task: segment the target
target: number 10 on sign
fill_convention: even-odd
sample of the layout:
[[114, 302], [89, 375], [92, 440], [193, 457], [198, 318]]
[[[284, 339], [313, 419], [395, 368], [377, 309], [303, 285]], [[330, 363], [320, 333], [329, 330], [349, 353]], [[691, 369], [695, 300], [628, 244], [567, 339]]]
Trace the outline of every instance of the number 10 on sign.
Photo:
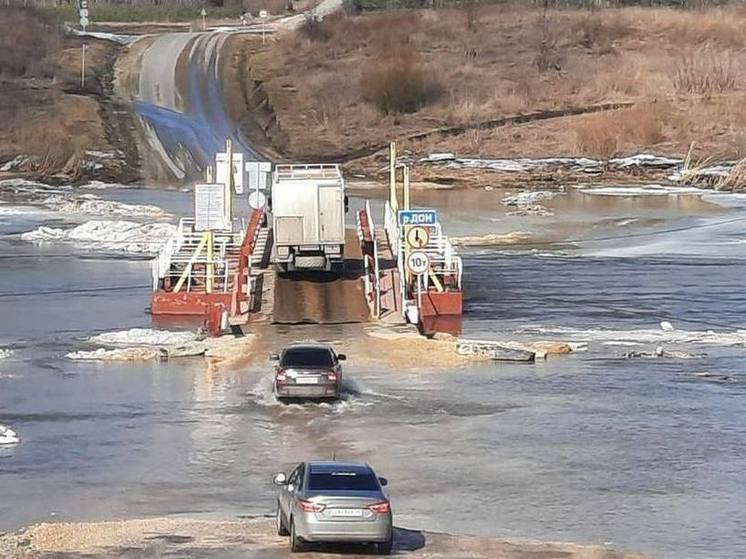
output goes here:
[[409, 254], [407, 258], [407, 267], [410, 273], [417, 275], [423, 274], [427, 272], [430, 266], [429, 256], [425, 252], [419, 251], [414, 251]]

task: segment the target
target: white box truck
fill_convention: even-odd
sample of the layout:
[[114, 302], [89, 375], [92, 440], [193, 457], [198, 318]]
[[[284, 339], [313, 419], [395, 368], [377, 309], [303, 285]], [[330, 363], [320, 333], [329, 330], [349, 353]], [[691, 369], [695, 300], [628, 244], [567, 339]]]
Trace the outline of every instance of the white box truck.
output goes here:
[[345, 214], [347, 210], [344, 180], [337, 164], [315, 164], [311, 165], [277, 165], [272, 176], [271, 209], [275, 251], [273, 256], [281, 271], [317, 270], [338, 271], [343, 270], [345, 237]]

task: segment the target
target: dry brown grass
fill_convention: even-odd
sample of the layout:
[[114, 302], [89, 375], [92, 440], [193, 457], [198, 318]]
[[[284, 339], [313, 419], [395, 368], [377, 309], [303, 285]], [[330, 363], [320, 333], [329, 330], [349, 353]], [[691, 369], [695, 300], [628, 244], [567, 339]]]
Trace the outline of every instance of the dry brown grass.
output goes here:
[[[634, 126], [620, 122], [621, 116], [597, 116], [572, 119], [572, 126], [533, 125], [528, 130], [543, 130], [539, 136], [515, 129], [507, 140], [504, 131], [485, 130], [437, 141], [442, 150], [451, 146], [480, 152], [521, 150], [536, 153], [544, 149], [559, 152], [591, 150], [596, 153], [626, 151], [633, 143], [673, 150], [689, 143], [693, 129], [701, 132], [709, 144], [721, 143], [725, 151], [737, 150], [739, 128], [723, 119], [737, 116], [731, 107], [723, 108], [731, 97], [740, 97], [746, 44], [746, 9], [723, 8], [700, 11], [630, 8], [603, 10], [593, 13], [583, 10], [541, 10], [515, 4], [476, 7], [476, 27], [469, 31], [463, 10], [431, 10], [390, 12], [329, 18], [321, 23], [325, 40], [315, 40], [302, 33], [286, 34], [258, 59], [265, 85], [277, 101], [278, 116], [291, 139], [290, 153], [308, 157], [320, 151], [330, 156], [440, 125], [476, 125], [484, 120], [560, 107], [585, 106], [607, 101], [633, 101], [644, 107], [669, 106], [669, 120], [652, 119], [635, 111], [622, 113], [636, 122]], [[443, 86], [443, 95], [426, 103], [418, 103], [414, 113], [381, 116], [366, 100], [364, 70], [382, 64], [382, 54], [399, 50], [415, 53]], [[684, 70], [682, 51], [697, 54], [697, 63]], [[689, 91], [711, 89], [694, 102]], [[614, 124], [622, 126], [618, 135], [603, 131]], [[520, 147], [498, 143], [496, 139], [521, 143]], [[715, 53], [716, 64], [709, 64], [706, 53]]]
[[47, 60], [48, 55], [60, 49], [62, 44], [62, 32], [58, 26], [44, 21], [23, 10], [8, 8], [3, 8], [3, 13], [0, 17], [0, 76], [7, 77], [25, 77], [48, 78], [53, 75], [54, 67]]
[[665, 139], [664, 128], [664, 122], [670, 118], [670, 107], [660, 103], [638, 105], [629, 109], [591, 115], [577, 119], [574, 129], [575, 136], [574, 149], [575, 153], [607, 158], [619, 154], [621, 150], [630, 144], [640, 146], [652, 147], [661, 142]]
[[730, 51], [715, 51], [709, 48], [700, 48], [681, 57], [677, 62], [676, 72], [673, 77], [674, 86], [678, 92], [697, 95], [708, 96], [734, 91], [739, 87], [739, 77], [733, 55]]

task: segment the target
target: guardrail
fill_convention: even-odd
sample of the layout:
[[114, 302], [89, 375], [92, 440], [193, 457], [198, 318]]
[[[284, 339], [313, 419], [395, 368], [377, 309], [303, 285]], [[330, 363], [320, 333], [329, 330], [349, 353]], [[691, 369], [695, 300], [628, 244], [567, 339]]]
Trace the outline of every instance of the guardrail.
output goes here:
[[[167, 240], [151, 264], [151, 269], [154, 291], [161, 289], [170, 290], [186, 272], [186, 277], [183, 283], [186, 291], [191, 291], [196, 284], [204, 286], [208, 278], [208, 269], [212, 266], [213, 288], [215, 292], [228, 291], [232, 272], [240, 265], [240, 250], [245, 236], [240, 232], [213, 232], [213, 245], [215, 249], [210, 258], [207, 251], [204, 247], [204, 232], [194, 232], [194, 218], [182, 218], [174, 235]], [[239, 263], [231, 262], [233, 255], [238, 255]]]

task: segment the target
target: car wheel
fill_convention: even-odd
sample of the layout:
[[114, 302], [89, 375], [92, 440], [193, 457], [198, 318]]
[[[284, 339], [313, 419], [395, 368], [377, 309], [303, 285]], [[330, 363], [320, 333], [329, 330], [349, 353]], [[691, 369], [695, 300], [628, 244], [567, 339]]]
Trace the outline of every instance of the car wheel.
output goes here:
[[304, 551], [305, 548], [303, 540], [296, 535], [295, 526], [294, 522], [291, 518], [290, 525], [290, 548], [292, 553], [296, 553]]
[[276, 522], [277, 532], [279, 536], [287, 536], [290, 534], [286, 528], [282, 519], [282, 515], [280, 506], [278, 501], [277, 509]]
[[376, 544], [376, 551], [378, 555], [383, 555], [387, 556], [391, 554], [393, 546], [393, 535], [394, 534], [390, 535], [388, 540], [384, 542], [380, 542]]

